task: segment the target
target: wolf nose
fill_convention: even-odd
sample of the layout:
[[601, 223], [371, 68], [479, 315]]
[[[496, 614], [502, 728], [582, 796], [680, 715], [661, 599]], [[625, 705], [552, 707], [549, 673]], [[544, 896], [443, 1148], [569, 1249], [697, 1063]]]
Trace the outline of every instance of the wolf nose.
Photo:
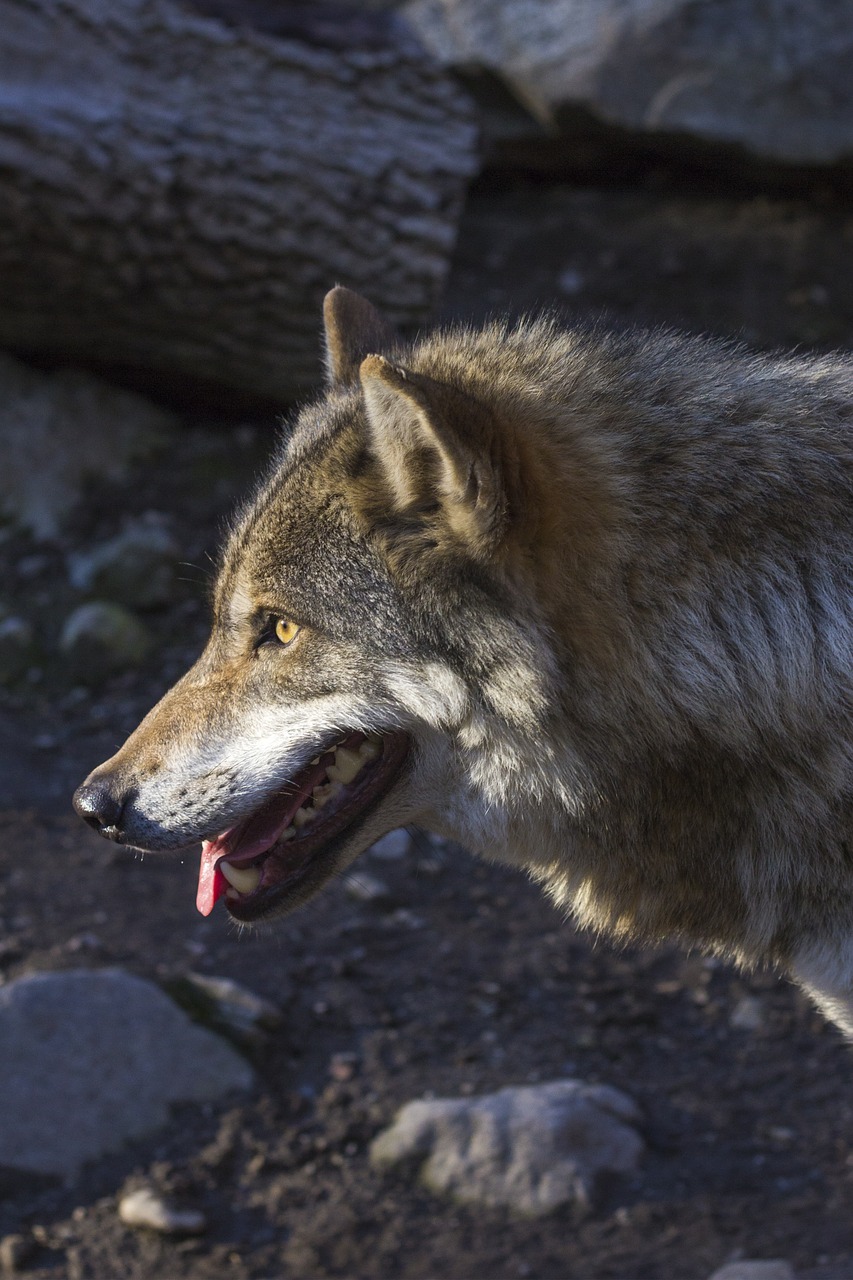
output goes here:
[[107, 781], [84, 782], [74, 793], [73, 804], [77, 814], [102, 835], [113, 840], [121, 840], [121, 833], [119, 825], [123, 807], [123, 797], [119, 798], [113, 793]]

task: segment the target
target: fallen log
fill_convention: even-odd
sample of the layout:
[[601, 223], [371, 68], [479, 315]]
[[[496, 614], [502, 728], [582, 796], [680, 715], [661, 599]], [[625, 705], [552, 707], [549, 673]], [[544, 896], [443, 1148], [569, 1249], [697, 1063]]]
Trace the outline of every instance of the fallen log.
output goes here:
[[[443, 285], [467, 181], [476, 169], [476, 127], [465, 95], [389, 16], [316, 6], [266, 5], [276, 21], [241, 26], [228, 12], [228, 0], [201, 0], [194, 11], [171, 0], [0, 0], [0, 344], [27, 355], [153, 371], [287, 401], [317, 381], [320, 301], [329, 286], [339, 281], [369, 296], [399, 325], [414, 325], [427, 317]], [[252, 7], [232, 4], [242, 23], [252, 23]]]

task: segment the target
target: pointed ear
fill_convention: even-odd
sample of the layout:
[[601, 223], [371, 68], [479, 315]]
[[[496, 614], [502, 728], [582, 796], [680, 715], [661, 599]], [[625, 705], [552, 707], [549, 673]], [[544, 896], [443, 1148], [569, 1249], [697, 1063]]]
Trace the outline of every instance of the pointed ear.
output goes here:
[[395, 514], [431, 523], [433, 531], [442, 524], [477, 556], [493, 549], [506, 521], [507, 506], [500, 479], [493, 464], [492, 451], [482, 443], [488, 438], [488, 423], [482, 406], [454, 388], [396, 366], [380, 356], [370, 354], [359, 368], [369, 428], [369, 448], [382, 469]]
[[363, 297], [341, 286], [336, 286], [325, 296], [323, 308], [327, 381], [331, 386], [356, 383], [360, 363], [369, 352], [391, 350], [401, 344], [399, 335], [374, 306]]

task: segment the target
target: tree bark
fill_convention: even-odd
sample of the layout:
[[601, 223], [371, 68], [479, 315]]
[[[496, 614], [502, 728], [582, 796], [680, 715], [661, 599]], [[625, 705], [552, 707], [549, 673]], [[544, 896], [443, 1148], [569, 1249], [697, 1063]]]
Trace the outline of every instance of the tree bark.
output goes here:
[[227, 21], [227, 0], [201, 0], [195, 13], [171, 0], [0, 0], [0, 343], [23, 353], [159, 371], [288, 401], [319, 378], [318, 335], [321, 295], [336, 282], [360, 290], [402, 326], [424, 321], [442, 289], [467, 181], [476, 169], [476, 130], [467, 100], [388, 16], [320, 11], [278, 4], [278, 23], [241, 27]]

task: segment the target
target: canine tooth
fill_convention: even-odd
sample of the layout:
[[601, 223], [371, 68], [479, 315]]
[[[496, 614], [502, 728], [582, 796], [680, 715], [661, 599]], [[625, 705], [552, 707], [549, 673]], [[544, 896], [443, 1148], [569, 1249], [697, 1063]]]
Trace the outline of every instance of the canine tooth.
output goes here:
[[363, 759], [366, 762], [372, 761], [378, 757], [380, 753], [380, 745], [372, 740], [368, 739], [359, 746], [358, 753]]
[[291, 825], [283, 831], [280, 837], [281, 841], [287, 841], [295, 838], [296, 834], [295, 826]]
[[293, 818], [293, 825], [297, 830], [312, 822], [316, 816], [315, 810], [302, 807], [298, 810]]
[[347, 784], [352, 782], [366, 762], [358, 753], [344, 747], [339, 747], [336, 752], [334, 762], [327, 770], [327, 775], [335, 781]]
[[224, 860], [219, 864], [223, 874], [230, 884], [241, 894], [247, 894], [252, 892], [257, 888], [261, 878], [261, 870], [257, 867], [235, 867]]

